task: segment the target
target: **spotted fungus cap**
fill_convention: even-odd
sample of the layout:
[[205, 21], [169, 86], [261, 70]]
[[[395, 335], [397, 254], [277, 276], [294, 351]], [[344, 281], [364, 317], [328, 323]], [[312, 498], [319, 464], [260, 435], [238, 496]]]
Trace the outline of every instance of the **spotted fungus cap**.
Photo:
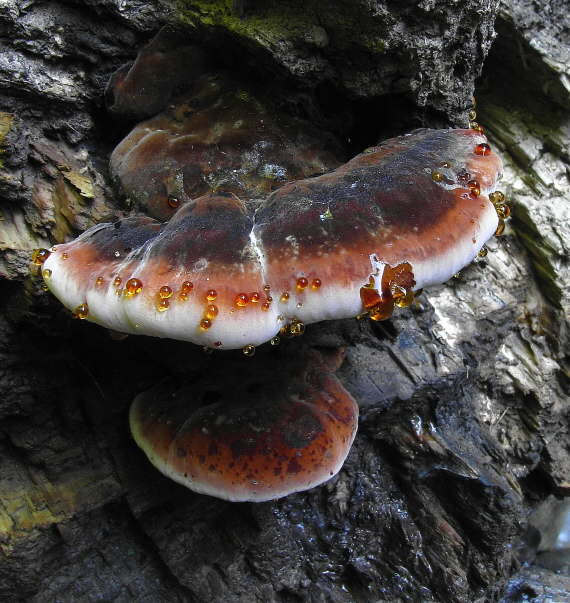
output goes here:
[[285, 184], [261, 203], [248, 202], [229, 193], [199, 197], [180, 208], [171, 222], [163, 225], [149, 218], [129, 218], [115, 224], [103, 224], [90, 229], [74, 241], [36, 258], [48, 287], [75, 315], [124, 333], [137, 333], [187, 340], [211, 348], [252, 348], [280, 334], [290, 336], [301, 334], [306, 324], [322, 320], [352, 317], [368, 312], [375, 321], [390, 317], [396, 305], [407, 306], [419, 288], [446, 281], [470, 262], [498, 228], [499, 219], [495, 205], [490, 201], [501, 173], [501, 162], [481, 134], [472, 130], [422, 130], [387, 141], [367, 151], [330, 173]]
[[132, 404], [130, 414], [131, 430], [136, 441], [156, 467], [167, 476], [197, 492], [232, 501], [265, 501], [308, 489], [327, 481], [339, 471], [349, 451], [357, 429], [358, 407], [353, 399], [337, 380], [332, 369], [319, 353], [310, 350], [303, 358], [280, 364], [271, 357], [262, 367], [238, 360], [223, 368], [223, 384], [219, 377], [220, 370], [217, 366], [208, 374], [178, 391], [167, 383], [138, 396]]

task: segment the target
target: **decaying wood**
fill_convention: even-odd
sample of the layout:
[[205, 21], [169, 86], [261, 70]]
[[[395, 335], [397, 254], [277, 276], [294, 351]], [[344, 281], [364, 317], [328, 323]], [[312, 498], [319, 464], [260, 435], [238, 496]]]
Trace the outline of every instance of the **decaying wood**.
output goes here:
[[[568, 289], [570, 128], [566, 65], [558, 18], [523, 1], [503, 3], [496, 25], [498, 33], [477, 88], [478, 116], [506, 163], [504, 190], [514, 213], [504, 236], [489, 243], [490, 251], [446, 285], [431, 289], [385, 324], [354, 320], [314, 324], [303, 337], [284, 342], [280, 349], [258, 349], [281, 362], [311, 346], [346, 346], [346, 358], [338, 377], [361, 405], [360, 429], [342, 473], [320, 488], [264, 504], [229, 503], [194, 494], [156, 472], [130, 437], [127, 416], [131, 399], [167, 376], [181, 381], [197, 379], [206, 365], [232, 363], [233, 352], [206, 355], [192, 344], [134, 337], [115, 342], [102, 328], [69, 318], [29, 267], [30, 251], [72, 237], [96, 222], [112, 220], [128, 212], [109, 185], [107, 157], [129, 126], [114, 124], [105, 111], [102, 93], [108, 77], [166, 22], [180, 21], [228, 67], [273, 81], [280, 103], [355, 145], [420, 126], [465, 125], [468, 100], [491, 40], [497, 3], [420, 2], [390, 9], [386, 3], [329, 2], [325, 16], [317, 2], [291, 3], [280, 13], [276, 4], [262, 3], [73, 2], [34, 4], [13, 0], [1, 6], [1, 80], [0, 263], [0, 599], [31, 602], [66, 601], [326, 602], [412, 601], [459, 602], [499, 600], [518, 564], [511, 545], [522, 534], [528, 512], [550, 494], [570, 494], [568, 325], [570, 306]], [[516, 582], [536, 589], [537, 578], [530, 570]]]

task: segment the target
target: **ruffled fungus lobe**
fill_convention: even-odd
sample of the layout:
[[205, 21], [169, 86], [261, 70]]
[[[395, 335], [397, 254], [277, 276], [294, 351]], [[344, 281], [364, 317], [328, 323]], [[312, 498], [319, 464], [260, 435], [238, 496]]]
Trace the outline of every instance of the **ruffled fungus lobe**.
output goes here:
[[105, 92], [106, 105], [111, 114], [120, 119], [138, 121], [153, 116], [165, 108], [174, 89], [195, 79], [210, 67], [211, 62], [206, 53], [197, 47], [188, 44], [188, 34], [168, 25], [161, 29], [152, 41], [140, 51], [134, 63], [126, 65], [115, 72], [108, 83]]
[[[322, 320], [352, 317], [368, 312], [374, 320], [388, 319], [396, 305], [407, 306], [417, 289], [448, 280], [475, 257], [486, 241], [496, 232], [499, 222], [496, 206], [489, 200], [501, 172], [501, 161], [493, 151], [478, 152], [487, 139], [474, 130], [423, 130], [391, 140], [365, 152], [331, 173], [282, 185], [261, 206], [228, 193], [201, 197], [182, 206], [166, 226], [148, 218], [128, 218], [116, 224], [102, 224], [87, 231], [72, 243], [61, 245], [42, 261], [47, 286], [72, 311], [84, 304], [88, 309], [87, 319], [119, 332], [138, 333], [187, 340], [211, 348], [248, 350], [280, 334], [287, 337], [303, 333], [304, 325]], [[132, 292], [125, 283], [136, 278], [141, 284]]]
[[231, 192], [245, 199], [264, 197], [274, 189], [289, 181], [299, 179], [337, 167], [340, 163], [333, 152], [338, 146], [330, 135], [324, 134], [307, 122], [285, 116], [273, 108], [260, 94], [246, 88], [226, 73], [208, 73], [191, 82], [173, 97], [167, 109], [155, 117], [139, 124], [117, 147], [110, 158], [111, 174], [126, 196], [147, 214], [163, 221], [170, 219], [181, 205], [191, 199], [221, 191]]
[[342, 363], [342, 350], [337, 350], [333, 368], [316, 351], [311, 351], [302, 359], [278, 364], [272, 358], [261, 367], [245, 360], [224, 368], [224, 380], [221, 384], [218, 367], [202, 378], [177, 391], [171, 386], [164, 384], [137, 397], [131, 406], [130, 420], [133, 437], [155, 466], [165, 475], [197, 492], [232, 501], [265, 501], [308, 489], [327, 481], [340, 470], [349, 451], [357, 429], [358, 405], [336, 378], [333, 371]]

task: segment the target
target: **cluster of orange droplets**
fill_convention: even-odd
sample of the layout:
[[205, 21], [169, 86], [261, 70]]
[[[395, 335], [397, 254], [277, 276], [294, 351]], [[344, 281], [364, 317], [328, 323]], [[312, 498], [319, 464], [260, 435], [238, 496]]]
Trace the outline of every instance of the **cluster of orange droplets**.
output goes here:
[[495, 191], [489, 195], [489, 199], [493, 204], [497, 213], [499, 219], [499, 223], [496, 231], [494, 236], [498, 236], [502, 235], [505, 229], [505, 220], [510, 217], [511, 211], [509, 206], [504, 202], [505, 198], [504, 194], [500, 191]]
[[213, 303], [217, 298], [217, 293], [215, 289], [211, 289], [206, 292], [206, 298], [207, 302], [209, 302], [205, 309], [203, 318], [200, 323], [200, 328], [205, 331], [211, 328], [214, 320], [217, 316], [219, 312], [218, 307]]
[[[390, 284], [389, 291], [385, 294], [381, 294], [379, 290], [375, 288], [375, 283], [371, 276], [370, 283], [360, 288], [360, 297], [371, 319], [375, 321], [380, 321], [388, 319], [393, 313], [395, 305], [402, 308], [410, 306], [413, 302], [416, 294], [412, 289], [393, 283]], [[418, 289], [417, 296], [422, 292]]]
[[472, 107], [468, 113], [469, 123], [469, 127], [480, 134], [484, 134], [484, 127], [479, 124], [475, 121], [477, 117], [475, 109], [476, 107], [476, 101], [475, 97], [472, 97]]
[[238, 293], [235, 299], [235, 305], [240, 308], [245, 307], [251, 303], [256, 304], [260, 303], [261, 299], [261, 294], [255, 291], [250, 294], [242, 293]]
[[[280, 332], [281, 336], [287, 339], [302, 335], [305, 331], [305, 327], [304, 323], [295, 317], [293, 317], [290, 323], [281, 327]], [[277, 344], [272, 341], [273, 346]]]

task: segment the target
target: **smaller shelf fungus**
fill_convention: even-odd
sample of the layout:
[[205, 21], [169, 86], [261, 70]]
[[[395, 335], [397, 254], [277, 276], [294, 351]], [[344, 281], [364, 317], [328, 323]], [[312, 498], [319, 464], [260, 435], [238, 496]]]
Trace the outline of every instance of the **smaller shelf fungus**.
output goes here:
[[284, 184], [261, 202], [247, 201], [227, 192], [201, 196], [183, 205], [167, 224], [144, 216], [92, 227], [73, 242], [35, 253], [34, 261], [41, 265], [46, 286], [79, 318], [93, 321], [115, 331], [186, 340], [211, 349], [242, 349], [250, 356], [257, 346], [280, 335], [290, 337], [302, 333], [305, 325], [322, 320], [350, 318], [367, 313], [375, 320], [390, 318], [395, 306], [408, 306], [418, 289], [447, 281], [475, 257], [489, 238], [501, 231], [504, 214], [503, 194], [495, 190], [502, 168], [500, 159], [490, 148], [485, 137], [475, 130], [422, 130], [383, 142], [329, 173]]
[[324, 357], [314, 350], [285, 363], [275, 363], [274, 358], [265, 358], [262, 366], [243, 359], [224, 367], [224, 381], [219, 380], [219, 367], [215, 367], [200, 379], [180, 388], [166, 382], [137, 397], [131, 406], [130, 417], [131, 430], [136, 441], [154, 465], [165, 475], [197, 492], [232, 501], [266, 501], [317, 486], [328, 480], [340, 470], [348, 454], [357, 429], [358, 405], [336, 378], [334, 372], [342, 363], [343, 349], [338, 349]]

